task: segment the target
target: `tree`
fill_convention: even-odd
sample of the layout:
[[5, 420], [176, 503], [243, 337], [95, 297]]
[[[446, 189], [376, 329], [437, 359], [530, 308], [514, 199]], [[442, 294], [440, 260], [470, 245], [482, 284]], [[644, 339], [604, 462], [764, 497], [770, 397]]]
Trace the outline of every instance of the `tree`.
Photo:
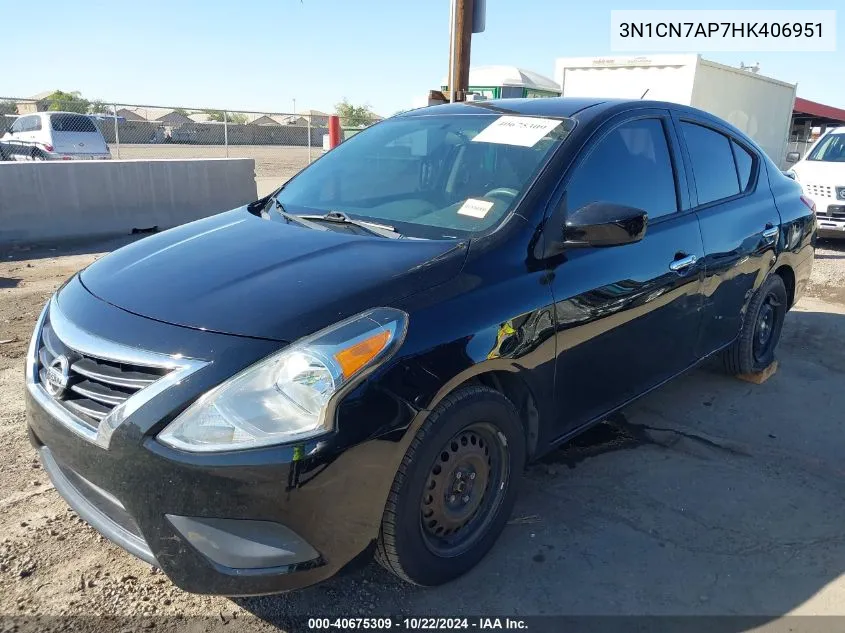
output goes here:
[[83, 114], [87, 113], [90, 105], [89, 101], [83, 98], [80, 92], [76, 91], [68, 93], [58, 90], [42, 100], [48, 102], [48, 110], [53, 111], [62, 111], [75, 112]]
[[[239, 113], [225, 112], [225, 121], [230, 124], [237, 125], [247, 124], [247, 119], [246, 115]], [[220, 122], [224, 122], [224, 112], [217, 110], [206, 110], [204, 111], [208, 116], [209, 121]]]
[[337, 103], [335, 107], [337, 115], [340, 117], [342, 125], [348, 127], [364, 127], [373, 123], [376, 118], [368, 103], [358, 106], [351, 104], [345, 97], [341, 102]]
[[91, 101], [88, 108], [88, 112], [92, 114], [112, 114], [112, 107], [108, 104], [101, 100], [97, 99]]
[[17, 106], [15, 102], [7, 100], [3, 100], [5, 101], [0, 101], [0, 116], [5, 115], [17, 115]]
[[172, 110], [174, 114], [178, 114], [187, 117], [189, 116], [189, 113], [183, 108], [176, 108]]

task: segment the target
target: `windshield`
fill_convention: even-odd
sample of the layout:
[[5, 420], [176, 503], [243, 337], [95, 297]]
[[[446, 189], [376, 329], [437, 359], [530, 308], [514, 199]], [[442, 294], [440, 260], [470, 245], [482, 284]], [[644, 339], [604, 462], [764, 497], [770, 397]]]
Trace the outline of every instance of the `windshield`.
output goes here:
[[806, 160], [815, 161], [838, 162], [845, 162], [845, 133], [838, 133], [836, 134], [829, 134], [823, 138], [809, 154]]
[[335, 211], [354, 219], [377, 222], [391, 226], [404, 235], [427, 238], [459, 238], [492, 228], [504, 218], [558, 145], [575, 126], [571, 119], [504, 116], [497, 114], [461, 114], [402, 117], [385, 121], [363, 131], [341, 144], [287, 183], [276, 197], [288, 212], [295, 214], [323, 214]]

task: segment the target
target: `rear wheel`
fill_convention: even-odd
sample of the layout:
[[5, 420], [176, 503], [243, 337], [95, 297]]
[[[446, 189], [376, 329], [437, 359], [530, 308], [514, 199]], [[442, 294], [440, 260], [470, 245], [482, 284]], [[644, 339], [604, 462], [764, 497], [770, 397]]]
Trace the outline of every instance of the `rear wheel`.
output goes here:
[[46, 158], [42, 152], [40, 150], [34, 149], [31, 153], [31, 160], [36, 161], [42, 161], [46, 160]]
[[755, 373], [763, 370], [774, 361], [775, 350], [779, 341], [788, 305], [788, 296], [784, 282], [779, 275], [771, 274], [756, 292], [749, 306], [739, 337], [723, 354], [723, 361], [726, 372], [732, 374]]
[[458, 577], [476, 565], [491, 547], [505, 526], [515, 499], [516, 485], [524, 467], [525, 447], [523, 429], [513, 404], [499, 392], [481, 385], [461, 389], [443, 400], [434, 410], [417, 433], [395, 477], [383, 517], [376, 558], [390, 571], [407, 581], [421, 585], [438, 585]]

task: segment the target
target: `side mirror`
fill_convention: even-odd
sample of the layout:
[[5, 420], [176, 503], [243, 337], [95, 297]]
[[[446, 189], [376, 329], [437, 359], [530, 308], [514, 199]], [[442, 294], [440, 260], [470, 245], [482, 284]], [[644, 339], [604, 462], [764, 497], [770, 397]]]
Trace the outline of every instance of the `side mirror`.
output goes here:
[[563, 243], [567, 246], [588, 246], [601, 247], [622, 245], [640, 241], [645, 235], [647, 223], [647, 214], [644, 210], [608, 202], [599, 201], [588, 204], [570, 214], [565, 223], [563, 231]]
[[799, 161], [801, 157], [800, 153], [796, 151], [786, 153], [786, 163], [794, 163]]

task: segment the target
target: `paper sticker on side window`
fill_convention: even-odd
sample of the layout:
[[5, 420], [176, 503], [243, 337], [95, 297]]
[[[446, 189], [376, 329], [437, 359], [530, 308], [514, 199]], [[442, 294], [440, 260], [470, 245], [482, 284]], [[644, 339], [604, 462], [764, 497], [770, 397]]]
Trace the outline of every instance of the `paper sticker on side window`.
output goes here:
[[476, 218], [484, 218], [491, 208], [493, 207], [494, 203], [490, 201], [481, 200], [469, 198], [463, 204], [457, 211], [458, 214], [470, 216]]
[[473, 138], [473, 142], [482, 142], [532, 147], [550, 132], [561, 124], [561, 120], [534, 117], [514, 116], [505, 115], [500, 117]]

